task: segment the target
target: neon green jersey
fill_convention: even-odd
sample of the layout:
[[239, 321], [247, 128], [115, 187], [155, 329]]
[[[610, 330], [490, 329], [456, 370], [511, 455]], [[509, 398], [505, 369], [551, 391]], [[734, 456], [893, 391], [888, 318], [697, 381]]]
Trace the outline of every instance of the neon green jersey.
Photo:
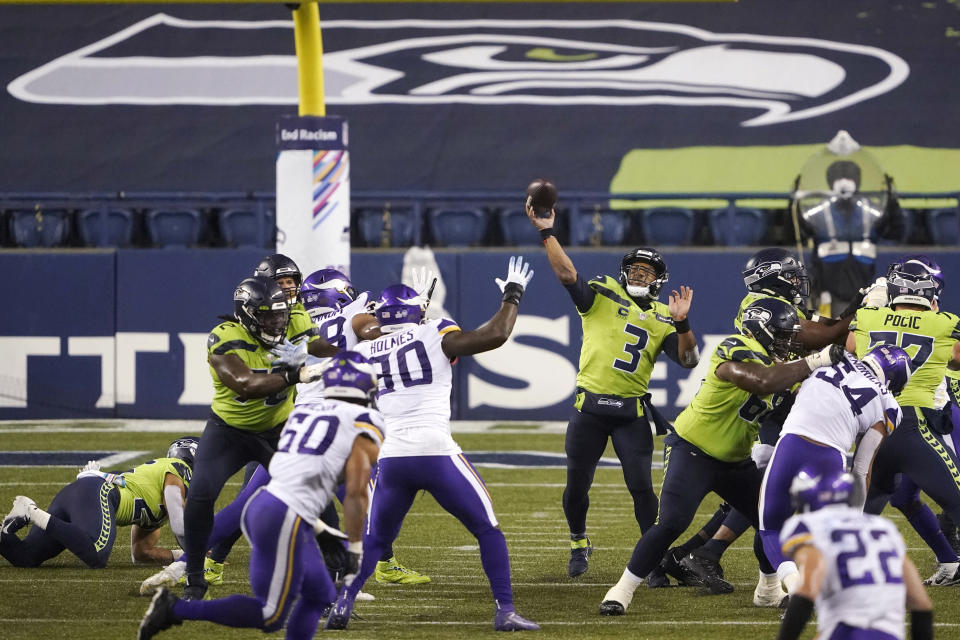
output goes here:
[[163, 488], [166, 474], [171, 474], [180, 478], [185, 486], [189, 486], [192, 476], [190, 467], [182, 460], [175, 458], [160, 458], [140, 465], [122, 474], [125, 483], [124, 487], [117, 487], [120, 493], [120, 500], [115, 517], [117, 526], [125, 526], [135, 524], [148, 529], [158, 528], [166, 521], [167, 513], [163, 503]]
[[711, 358], [708, 372], [691, 404], [680, 413], [674, 424], [677, 434], [709, 455], [722, 461], [731, 462], [741, 461], [749, 458], [752, 446], [758, 434], [760, 417], [775, 408], [789, 396], [789, 392], [780, 392], [765, 396], [757, 396], [717, 377], [716, 368], [726, 362], [750, 362], [773, 366], [773, 360], [755, 339], [742, 335], [733, 335], [726, 338], [717, 348]]
[[[222, 383], [212, 365], [210, 370], [215, 392], [211, 410], [226, 423], [239, 429], [251, 431], [266, 431], [282, 423], [293, 408], [295, 388], [288, 388], [265, 398], [244, 398]], [[215, 327], [209, 336], [207, 346], [209, 355], [235, 354], [255, 373], [266, 373], [283, 370], [272, 366], [273, 356], [237, 322], [227, 321]], [[306, 338], [311, 342], [318, 339], [317, 331], [306, 312], [295, 310], [291, 313], [286, 335], [289, 340], [296, 341]]]
[[[588, 284], [596, 293], [592, 306], [581, 314], [583, 341], [581, 347], [577, 385], [593, 393], [630, 397], [645, 395], [654, 365], [665, 338], [676, 331], [667, 305], [652, 300], [650, 308], [640, 309], [616, 280], [608, 276], [601, 279], [591, 280]], [[583, 399], [579, 395], [578, 406]]]
[[867, 307], [859, 309], [849, 327], [856, 340], [856, 355], [861, 358], [872, 344], [885, 343], [898, 345], [910, 355], [912, 363], [912, 375], [896, 400], [902, 405], [933, 409], [936, 389], [944, 378], [947, 364], [952, 358], [953, 345], [960, 337], [960, 317], [950, 313], [933, 311]]
[[747, 306], [758, 300], [770, 298], [782, 301], [794, 307], [800, 320], [807, 320], [806, 312], [798, 306], [794, 305], [792, 301], [780, 297], [758, 292], [748, 292], [743, 299], [739, 307], [734, 323], [735, 329], [739, 332], [742, 328], [742, 315]]

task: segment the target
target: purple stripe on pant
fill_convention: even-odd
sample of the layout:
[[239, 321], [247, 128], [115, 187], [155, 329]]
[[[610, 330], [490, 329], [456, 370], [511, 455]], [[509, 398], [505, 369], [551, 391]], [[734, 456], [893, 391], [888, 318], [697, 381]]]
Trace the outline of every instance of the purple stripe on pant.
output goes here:
[[803, 466], [812, 465], [821, 470], [835, 470], [841, 472], [845, 469], [845, 457], [843, 453], [831, 446], [816, 444], [796, 434], [785, 434], [778, 442], [764, 476], [760, 497], [760, 534], [765, 554], [773, 567], [777, 568], [785, 559], [782, 554], [779, 539], [780, 530], [788, 518], [794, 513], [789, 490], [794, 478]]
[[265, 490], [260, 490], [249, 500], [243, 514], [244, 532], [252, 547], [249, 569], [251, 589], [256, 597], [237, 595], [209, 601], [177, 601], [173, 613], [182, 619], [211, 621], [225, 626], [259, 628], [267, 632], [279, 630], [287, 619], [286, 638], [296, 640], [313, 638], [324, 608], [335, 599], [336, 593], [316, 543], [312, 525], [290, 511], [286, 504]]
[[462, 455], [436, 456], [393, 457], [381, 459], [372, 497], [367, 527], [364, 537], [364, 554], [360, 573], [347, 590], [347, 595], [353, 599], [373, 572], [383, 550], [394, 541], [417, 493], [422, 490], [429, 492], [442, 508], [459, 520], [478, 540], [483, 568], [488, 577], [494, 597], [500, 609], [512, 609], [512, 595], [509, 558], [506, 543], [492, 510], [492, 502], [478, 473]]

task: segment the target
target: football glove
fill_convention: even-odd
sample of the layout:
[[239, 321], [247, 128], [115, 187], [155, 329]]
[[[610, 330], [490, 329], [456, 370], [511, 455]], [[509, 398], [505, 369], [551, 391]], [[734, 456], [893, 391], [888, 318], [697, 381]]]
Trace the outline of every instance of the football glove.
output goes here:
[[522, 290], [526, 289], [535, 272], [530, 269], [529, 263], [525, 262], [521, 255], [516, 257], [510, 257], [506, 279], [495, 278], [495, 282], [503, 293], [505, 292], [506, 286], [511, 283], [518, 284]]
[[887, 283], [885, 277], [881, 277], [863, 291], [864, 295], [862, 306], [869, 307], [885, 307], [888, 303]]
[[100, 462], [93, 460], [87, 462], [85, 466], [80, 469], [80, 473], [92, 470], [96, 471], [101, 469]]
[[751, 452], [751, 457], [758, 469], [764, 469], [768, 464], [772, 456], [775, 447], [767, 444], [757, 443], [753, 445]]
[[307, 343], [305, 340], [297, 344], [290, 342], [286, 337], [281, 344], [271, 350], [271, 352], [275, 357], [272, 363], [276, 366], [284, 366], [291, 369], [298, 369], [304, 365], [308, 354], [307, 349]]
[[813, 354], [806, 356], [804, 360], [810, 368], [811, 372], [821, 367], [831, 366], [841, 361], [845, 349], [841, 345], [832, 344]]

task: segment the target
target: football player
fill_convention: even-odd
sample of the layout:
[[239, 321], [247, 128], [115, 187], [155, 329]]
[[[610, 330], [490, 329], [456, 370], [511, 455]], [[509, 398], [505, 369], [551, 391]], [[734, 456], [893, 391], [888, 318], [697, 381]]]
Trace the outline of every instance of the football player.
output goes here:
[[200, 441], [190, 499], [186, 506], [184, 546], [187, 578], [184, 598], [201, 600], [207, 589], [203, 566], [214, 521], [214, 503], [227, 479], [250, 462], [267, 465], [275, 450], [285, 421], [293, 406], [293, 385], [312, 380], [305, 364], [308, 353], [320, 357], [334, 355], [338, 350], [322, 339], [305, 311], [290, 309], [287, 295], [272, 278], [256, 276], [241, 281], [234, 292], [234, 318], [214, 327], [208, 338], [208, 359], [215, 393], [211, 411]]
[[665, 425], [651, 404], [647, 386], [658, 356], [662, 352], [685, 368], [693, 368], [700, 362], [697, 342], [688, 318], [694, 290], [685, 286], [671, 292], [667, 306], [656, 300], [668, 278], [667, 266], [659, 252], [651, 248], [638, 248], [622, 257], [618, 279], [602, 275], [588, 281], [583, 278], [561, 246], [554, 230], [555, 211], [551, 210], [549, 217], [536, 217], [529, 197], [526, 207], [528, 217], [541, 234], [549, 262], [558, 280], [567, 289], [582, 321], [582, 340], [575, 402], [566, 431], [565, 444], [567, 476], [562, 502], [570, 534], [569, 577], [578, 577], [587, 571], [592, 548], [586, 529], [590, 489], [599, 460], [610, 440], [622, 466], [625, 483], [632, 497], [636, 521], [644, 533], [657, 519], [658, 501], [651, 480], [653, 441], [650, 422], [657, 423], [657, 433], [666, 433]]
[[801, 471], [792, 482], [790, 490], [796, 510], [802, 512], [786, 521], [780, 536], [783, 554], [796, 562], [800, 572], [799, 584], [792, 594], [781, 624], [778, 640], [798, 640], [815, 607], [817, 616], [817, 637], [832, 640], [850, 639], [901, 640], [905, 637], [904, 603], [911, 612], [911, 637], [915, 640], [929, 640], [933, 638], [932, 604], [923, 587], [917, 569], [906, 554], [905, 543], [895, 525], [882, 517], [864, 514], [848, 505], [853, 488], [853, 477], [831, 466], [828, 470], [812, 466]]
[[[168, 520], [176, 538], [181, 539], [184, 532], [184, 501], [199, 440], [194, 437], [182, 437], [171, 444], [165, 457], [153, 460], [123, 472], [103, 472], [97, 462], [89, 462], [79, 473], [76, 480], [59, 491], [46, 510], [40, 509], [31, 498], [17, 495], [12, 509], [0, 527], [0, 554], [16, 567], [36, 567], [68, 548], [90, 568], [105, 568], [115, 540], [118, 527], [131, 526], [131, 558], [134, 563], [168, 564], [183, 554], [179, 549], [169, 550], [157, 546], [161, 526]], [[32, 522], [33, 527], [22, 541], [15, 532]]]
[[[886, 277], [889, 306], [867, 307], [858, 310], [847, 340], [847, 349], [861, 355], [878, 342], [898, 345], [911, 353], [912, 376], [897, 398], [903, 410], [903, 424], [884, 441], [877, 454], [871, 485], [864, 511], [879, 514], [888, 501], [902, 513], [934, 552], [938, 561], [937, 571], [924, 583], [942, 586], [960, 583], [960, 561], [941, 530], [934, 514], [920, 499], [918, 491], [923, 490], [955, 520], [960, 520], [960, 464], [955, 453], [945, 444], [943, 432], [948, 430], [949, 421], [943, 413], [935, 409], [935, 391], [944, 378], [947, 367], [960, 369], [960, 317], [939, 310], [939, 297], [943, 288], [943, 276], [937, 264], [921, 255], [892, 263]], [[904, 476], [897, 487], [897, 473]]]
[[384, 288], [375, 311], [382, 337], [358, 345], [357, 349], [377, 365], [380, 374], [378, 404], [383, 413], [389, 434], [381, 452], [364, 538], [366, 554], [358, 576], [342, 590], [327, 619], [325, 629], [346, 629], [357, 593], [373, 572], [380, 554], [396, 537], [418, 491], [427, 490], [446, 511], [461, 521], [478, 540], [483, 569], [488, 576], [496, 607], [494, 630], [517, 631], [539, 630], [539, 626], [519, 615], [514, 609], [508, 550], [493, 509], [492, 501], [479, 474], [466, 458], [450, 433], [452, 362], [455, 358], [492, 350], [507, 342], [517, 318], [519, 302], [533, 274], [521, 258], [511, 258], [506, 280], [495, 279], [502, 291], [502, 302], [496, 314], [478, 329], [466, 332], [449, 319], [441, 318], [423, 322], [423, 297], [405, 284]]
[[780, 551], [779, 533], [784, 523], [793, 512], [790, 496], [791, 481], [806, 464], [814, 464], [822, 471], [840, 474], [846, 470], [846, 455], [856, 441], [857, 447], [852, 466], [858, 483], [859, 507], [865, 497], [874, 456], [883, 439], [901, 422], [901, 410], [893, 396], [902, 390], [910, 375], [910, 359], [906, 352], [897, 346], [877, 344], [859, 360], [848, 353], [835, 365], [821, 369], [802, 383], [764, 476], [761, 488], [759, 512], [761, 537], [766, 555], [788, 592], [796, 590], [797, 566], [785, 560]]
[[346, 582], [355, 576], [363, 555], [362, 530], [368, 503], [367, 483], [383, 439], [383, 419], [371, 406], [377, 389], [376, 371], [367, 359], [353, 351], [340, 351], [322, 374], [326, 398], [321, 402], [296, 407], [284, 427], [277, 450], [269, 464], [270, 482], [251, 497], [244, 509], [243, 530], [251, 545], [250, 583], [254, 596], [234, 595], [215, 600], [180, 600], [164, 587], [157, 592], [140, 625], [138, 640], [147, 640], [163, 630], [187, 620], [203, 620], [234, 627], [258, 628], [267, 633], [286, 627], [287, 639], [313, 639], [324, 608], [335, 599], [336, 591], [314, 537], [314, 523], [331, 500], [341, 474], [345, 477], [346, 493], [343, 503], [350, 569]]
[[660, 561], [671, 542], [689, 526], [703, 498], [712, 490], [748, 518], [755, 528], [759, 527], [757, 506], [762, 475], [751, 458], [751, 449], [759, 429], [759, 420], [765, 413], [778, 406], [794, 384], [805, 379], [816, 369], [837, 363], [844, 352], [839, 345], [833, 345], [799, 360], [785, 362], [797, 349], [798, 317], [792, 304], [771, 297], [752, 302], [743, 313], [741, 334], [728, 337], [718, 346], [711, 359], [709, 371], [690, 405], [681, 412], [674, 424], [675, 431], [665, 438], [665, 474], [660, 496], [660, 509], [656, 524], [645, 532], [636, 545], [628, 565], [618, 583], [609, 589], [600, 606], [600, 615], [623, 615], [631, 602], [635, 589]]
[[267, 277], [273, 279], [282, 289], [292, 310], [296, 309], [303, 310], [300, 292], [303, 279], [300, 269], [292, 259], [282, 254], [272, 254], [265, 257], [254, 270], [253, 275]]

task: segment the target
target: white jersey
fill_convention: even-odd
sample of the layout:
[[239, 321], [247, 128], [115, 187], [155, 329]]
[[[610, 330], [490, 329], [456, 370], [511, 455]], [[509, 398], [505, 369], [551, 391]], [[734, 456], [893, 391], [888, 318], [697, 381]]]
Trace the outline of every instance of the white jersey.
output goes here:
[[356, 437], [363, 435], [371, 438], [378, 446], [382, 445], [384, 428], [382, 414], [368, 407], [339, 400], [327, 400], [309, 405], [295, 407], [287, 420], [279, 441], [278, 449], [271, 459], [268, 470], [270, 479], [266, 489], [286, 504], [295, 512], [312, 524], [333, 497], [341, 473], [351, 452]]
[[803, 544], [811, 544], [823, 554], [826, 575], [816, 602], [818, 637], [828, 639], [839, 622], [858, 628], [880, 630], [902, 640], [905, 635], [905, 604], [906, 592], [903, 580], [903, 566], [905, 555], [905, 544], [896, 526], [881, 516], [864, 514], [843, 504], [792, 516], [781, 529], [780, 540], [785, 557], [790, 558]]
[[[354, 349], [358, 342], [358, 338], [353, 330], [352, 323], [354, 316], [367, 312], [366, 307], [369, 296], [369, 292], [361, 292], [356, 300], [337, 311], [329, 312], [312, 318], [320, 336], [329, 343], [341, 349]], [[298, 405], [318, 402], [324, 400], [322, 380], [309, 383], [301, 383], [297, 385], [297, 395], [294, 402]], [[306, 364], [311, 365], [326, 362], [330, 358], [319, 358], [308, 355]]]
[[819, 368], [802, 383], [794, 403], [781, 431], [781, 435], [793, 433], [836, 448], [846, 455], [859, 436], [879, 422], [886, 424], [888, 432], [898, 425], [902, 416], [901, 410], [893, 396], [865, 365], [851, 354], [845, 354], [844, 359], [836, 365]]
[[381, 453], [380, 458], [433, 455], [455, 455], [462, 452], [452, 437], [450, 426], [450, 399], [452, 387], [452, 363], [442, 350], [441, 344], [444, 334], [461, 329], [450, 319], [435, 319], [406, 330], [384, 335], [372, 341], [360, 343], [356, 349], [376, 365], [380, 375], [377, 403], [384, 416], [389, 436]]

